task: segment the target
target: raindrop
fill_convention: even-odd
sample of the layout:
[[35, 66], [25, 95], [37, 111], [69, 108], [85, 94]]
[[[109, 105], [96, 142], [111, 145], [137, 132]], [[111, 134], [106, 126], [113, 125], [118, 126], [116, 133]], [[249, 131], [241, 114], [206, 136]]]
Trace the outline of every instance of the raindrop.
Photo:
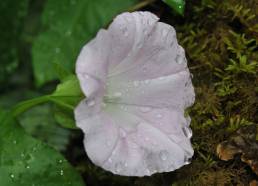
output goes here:
[[116, 92], [115, 94], [114, 92], [114, 97], [121, 97], [122, 95], [122, 93], [120, 92]]
[[61, 163], [59, 164], [63, 163], [63, 161], [61, 158], [59, 161], [58, 159], [58, 163]]
[[156, 117], [158, 118], [162, 118], [163, 117], [162, 114], [157, 114]]
[[175, 60], [177, 64], [182, 64], [183, 62], [183, 57], [181, 55], [177, 55]]
[[182, 6], [180, 5], [177, 7], [180, 9], [182, 9]]
[[28, 165], [27, 164], [26, 169], [29, 169], [31, 167]]
[[109, 158], [108, 161], [110, 163], [112, 163], [113, 162], [111, 158]]
[[55, 52], [58, 53], [60, 53], [60, 48], [55, 48]]
[[146, 113], [152, 110], [151, 109], [150, 107], [141, 107], [140, 110], [141, 112]]
[[126, 133], [121, 127], [119, 130], [120, 137], [125, 138], [126, 137]]
[[90, 107], [95, 105], [95, 101], [93, 100], [91, 100], [87, 102], [87, 105], [90, 106]]
[[185, 154], [184, 159], [185, 165], [191, 164], [190, 163], [190, 158], [188, 158]]
[[64, 171], [62, 170], [60, 170], [60, 175], [63, 176], [64, 175]]
[[17, 144], [17, 141], [15, 140], [13, 140], [13, 144]]
[[139, 81], [134, 81], [133, 84], [136, 88], [137, 87], [139, 86]]
[[138, 49], [142, 48], [142, 42], [140, 42], [136, 44], [136, 46]]
[[107, 146], [110, 147], [112, 145], [110, 140], [107, 140], [106, 143]]
[[118, 163], [115, 165], [115, 169], [117, 173], [121, 172], [123, 167], [123, 165], [120, 161], [120, 163]]
[[145, 80], [144, 82], [145, 84], [149, 84], [150, 82], [150, 80]]
[[67, 36], [70, 36], [72, 33], [69, 29], [66, 33]]
[[101, 104], [104, 109], [107, 105], [105, 104], [107, 103], [102, 102]]
[[10, 177], [13, 179], [15, 177], [14, 174], [10, 174]]
[[167, 36], [168, 32], [168, 30], [167, 29], [163, 29], [162, 32], [162, 37], [166, 38], [165, 37]]
[[184, 134], [187, 138], [191, 138], [192, 136], [192, 130], [187, 126], [186, 126], [182, 128]]
[[124, 25], [121, 25], [120, 28], [121, 32], [122, 30], [123, 35], [127, 37], [129, 35], [128, 30]]
[[162, 161], [163, 159], [163, 161], [167, 160], [168, 156], [168, 152], [166, 150], [162, 150], [159, 155]]

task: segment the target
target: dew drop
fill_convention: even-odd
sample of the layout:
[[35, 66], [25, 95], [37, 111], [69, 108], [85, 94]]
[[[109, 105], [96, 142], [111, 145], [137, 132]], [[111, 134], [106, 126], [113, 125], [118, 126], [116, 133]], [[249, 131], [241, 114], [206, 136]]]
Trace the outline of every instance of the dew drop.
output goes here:
[[167, 160], [168, 156], [168, 152], [164, 150], [162, 150], [159, 155], [162, 161], [163, 159], [163, 161]]
[[118, 163], [115, 165], [115, 169], [117, 173], [121, 172], [123, 167], [123, 165], [120, 161], [120, 163]]
[[121, 127], [119, 130], [119, 134], [121, 138], [125, 138], [127, 134], [126, 133]]
[[167, 29], [163, 29], [162, 32], [162, 37], [166, 38], [165, 37], [167, 36], [168, 32], [168, 30]]
[[177, 55], [175, 60], [177, 64], [182, 64], [183, 62], [183, 57], [181, 55]]
[[192, 136], [192, 130], [187, 126], [186, 126], [182, 128], [184, 134], [187, 138], [191, 138]]
[[14, 175], [14, 174], [10, 174], [10, 176], [13, 180], [15, 176]]
[[150, 80], [145, 80], [144, 82], [145, 84], [149, 84], [150, 82]]
[[107, 146], [110, 147], [112, 145], [110, 140], [107, 140], [106, 143]]
[[62, 170], [60, 170], [60, 175], [63, 176], [64, 175], [64, 171]]
[[31, 167], [28, 165], [27, 164], [26, 169], [29, 169]]
[[121, 97], [122, 95], [122, 93], [120, 92], [115, 92], [114, 95], [114, 97]]
[[139, 81], [134, 81], [133, 84], [136, 88], [137, 87], [139, 86]]
[[136, 46], [138, 49], [142, 48], [142, 42], [140, 42], [136, 44]]
[[151, 109], [150, 107], [141, 107], [140, 110], [141, 112], [146, 113], [152, 110]]
[[108, 161], [110, 163], [112, 163], [113, 162], [111, 158], [109, 158]]
[[55, 48], [55, 53], [60, 53], [60, 48]]
[[93, 100], [91, 100], [87, 102], [87, 105], [90, 106], [90, 107], [95, 105], [95, 101]]
[[61, 158], [59, 161], [58, 159], [58, 163], [61, 163], [59, 164], [63, 163], [63, 161]]
[[158, 118], [162, 118], [163, 117], [162, 114], [157, 114], [156, 117]]
[[184, 159], [184, 164], [186, 165], [190, 164], [191, 160], [190, 162], [190, 158], [188, 158], [185, 154]]

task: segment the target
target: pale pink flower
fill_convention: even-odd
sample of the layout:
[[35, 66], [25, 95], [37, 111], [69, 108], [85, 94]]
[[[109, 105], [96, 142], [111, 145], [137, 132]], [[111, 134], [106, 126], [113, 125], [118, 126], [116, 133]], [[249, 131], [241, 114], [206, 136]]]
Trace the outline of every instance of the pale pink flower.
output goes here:
[[184, 116], [184, 109], [193, 104], [195, 95], [186, 61], [184, 49], [177, 43], [176, 32], [172, 26], [158, 21], [158, 17], [149, 12], [136, 12], [132, 13], [124, 13], [116, 17], [107, 30], [101, 29], [95, 38], [84, 46], [77, 60], [76, 67], [76, 73], [79, 79], [81, 88], [87, 98], [80, 103], [75, 110], [75, 117], [77, 126], [82, 129], [85, 135], [84, 143], [87, 154], [92, 161], [97, 165], [116, 174], [130, 176], [139, 176], [150, 175], [154, 173], [172, 171], [188, 163], [193, 154], [193, 151], [190, 140], [192, 133], [189, 127], [190, 118]]

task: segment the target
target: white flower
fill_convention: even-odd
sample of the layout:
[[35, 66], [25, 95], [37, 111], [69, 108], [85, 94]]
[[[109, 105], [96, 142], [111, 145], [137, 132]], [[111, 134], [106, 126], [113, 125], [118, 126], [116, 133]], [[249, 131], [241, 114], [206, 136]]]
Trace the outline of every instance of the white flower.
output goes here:
[[116, 17], [107, 30], [101, 29], [94, 39], [84, 46], [77, 60], [76, 71], [82, 90], [88, 98], [80, 103], [75, 110], [75, 117], [77, 126], [82, 129], [85, 134], [84, 143], [87, 154], [92, 161], [97, 165], [116, 174], [131, 176], [139, 176], [150, 175], [157, 172], [165, 172], [172, 171], [188, 163], [189, 158], [193, 156], [193, 151], [190, 140], [192, 134], [189, 126], [191, 118], [184, 116], [184, 109], [194, 103], [194, 92], [183, 48], [177, 42], [174, 27], [158, 21], [158, 17], [149, 12], [135, 12], [133, 13], [124, 13]]

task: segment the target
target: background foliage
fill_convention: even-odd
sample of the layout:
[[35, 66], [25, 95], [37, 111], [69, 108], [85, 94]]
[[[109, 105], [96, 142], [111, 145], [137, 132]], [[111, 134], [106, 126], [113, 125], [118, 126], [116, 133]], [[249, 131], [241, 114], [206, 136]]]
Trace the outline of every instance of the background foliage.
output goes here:
[[[74, 186], [87, 185], [139, 186], [182, 185], [247, 185], [253, 180], [258, 178], [247, 165], [241, 162], [239, 157], [227, 162], [219, 160], [216, 151], [217, 145], [227, 139], [239, 129], [246, 126], [257, 126], [258, 90], [258, 0], [229, 0], [225, 1], [217, 0], [208, 0], [186, 1], [184, 17], [173, 12], [170, 6], [176, 10], [182, 1], [169, 1], [149, 0], [145, 1], [129, 0], [66, 0], [62, 1], [32, 0], [17, 0], [13, 1], [1, 0], [0, 5], [1, 18], [0, 25], [1, 40], [0, 47], [0, 85], [0, 182], [8, 186], [17, 185], [66, 185], [71, 182]], [[196, 102], [189, 110], [192, 119], [194, 154], [192, 163], [174, 172], [154, 175], [150, 177], [138, 178], [132, 178], [117, 176], [102, 170], [91, 163], [85, 154], [82, 143], [83, 136], [80, 130], [75, 129], [72, 110], [82, 96], [78, 87], [78, 83], [73, 74], [74, 63], [80, 49], [88, 40], [94, 36], [99, 28], [107, 26], [114, 16], [123, 11], [139, 9], [151, 11], [160, 17], [162, 21], [174, 26], [180, 43], [185, 48], [190, 70], [193, 75], [193, 82], [197, 97]], [[22, 100], [38, 97], [42, 95], [50, 95], [39, 101], [48, 103], [38, 106], [19, 116], [16, 121], [5, 111]], [[35, 145], [40, 151], [32, 151]], [[38, 178], [37, 183], [33, 182], [34, 178]], [[254, 129], [251, 133], [258, 135]], [[30, 173], [24, 176], [24, 171]], [[79, 175], [84, 179], [83, 184]], [[53, 173], [47, 174], [47, 170]], [[23, 108], [29, 105], [26, 103]]]

